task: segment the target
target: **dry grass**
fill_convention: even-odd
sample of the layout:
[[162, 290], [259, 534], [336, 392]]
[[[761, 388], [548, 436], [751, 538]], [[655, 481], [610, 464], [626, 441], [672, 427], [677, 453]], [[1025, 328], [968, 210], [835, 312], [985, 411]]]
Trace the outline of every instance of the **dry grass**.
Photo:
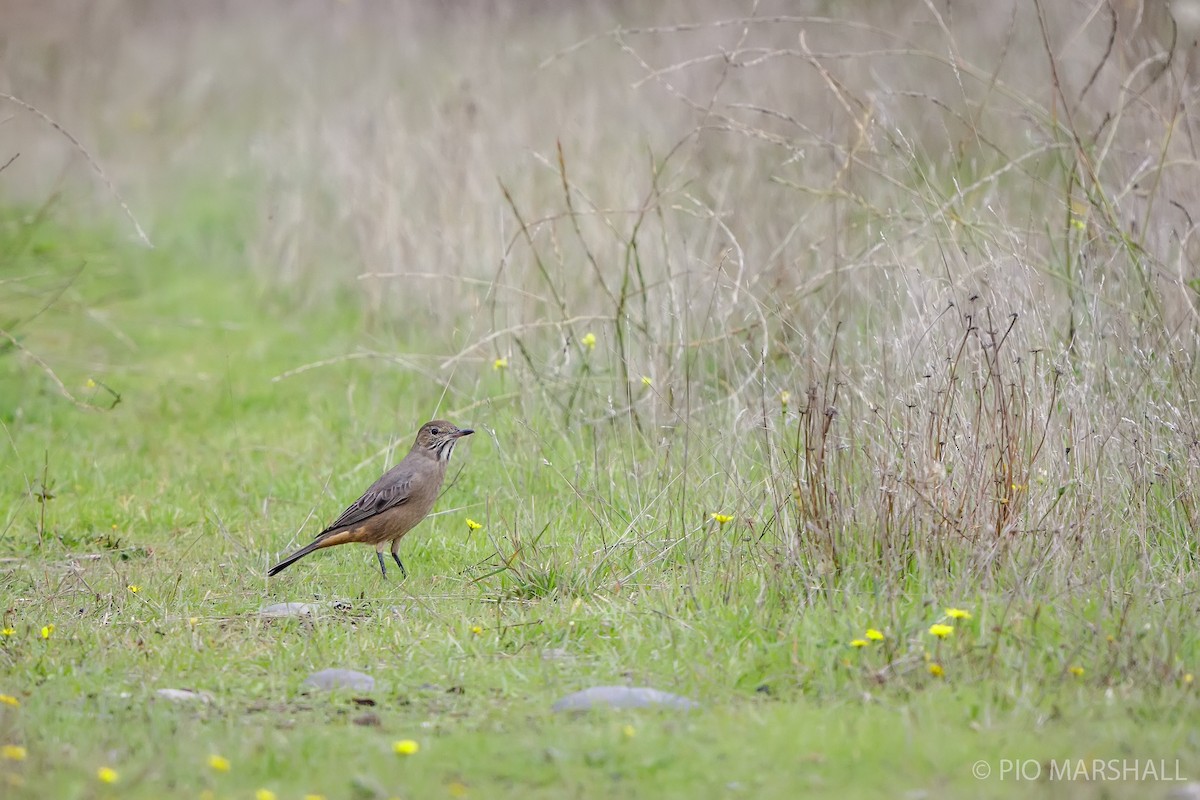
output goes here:
[[[1021, 594], [1117, 591], [1133, 579], [1150, 602], [1179, 597], [1179, 581], [1194, 579], [1200, 461], [1197, 427], [1196, 118], [1186, 49], [1170, 50], [1171, 20], [1152, 4], [1144, 15], [1128, 3], [997, 3], [969, 11], [954, 3], [665, 3], [650, 11], [627, 4], [192, 4], [185, 10], [110, 0], [75, 16], [50, 3], [17, 4], [23, 36], [3, 43], [4, 89], [42, 110], [88, 145], [163, 247], [191, 205], [178, 188], [227, 196], [253, 213], [228, 232], [269, 293], [291, 292], [315, 308], [331, 291], [356, 291], [372, 325], [410, 342], [404, 362], [439, 384], [454, 415], [512, 415], [521, 425], [501, 450], [514, 469], [532, 453], [563, 464], [560, 487], [590, 508], [604, 546], [584, 531], [561, 571], [627, 580], [683, 548], [716, 546], [698, 507], [734, 507], [747, 538], [764, 544], [763, 561], [809, 588], [868, 574], [897, 589], [915, 573]], [[77, 194], [89, 175], [76, 150], [37, 119], [9, 106], [4, 147], [22, 154], [4, 173], [4, 190], [17, 199]], [[610, 553], [625, 544], [649, 559], [613, 568]], [[491, 362], [509, 362], [504, 392], [492, 393]], [[590, 483], [568, 473], [596, 464]]]

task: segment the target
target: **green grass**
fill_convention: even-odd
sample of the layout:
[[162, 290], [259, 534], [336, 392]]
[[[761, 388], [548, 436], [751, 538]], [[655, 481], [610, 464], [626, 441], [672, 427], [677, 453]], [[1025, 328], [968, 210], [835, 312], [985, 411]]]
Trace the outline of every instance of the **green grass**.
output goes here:
[[[1125, 26], [1074, 4], [995, 4], [963, 16], [944, 4], [822, 3], [774, 5], [724, 3], [464, 4], [462, 13], [420, 4], [198, 4], [187, 16], [117, 0], [78, 16], [30, 2], [0, 53], [5, 88], [58, 123], [0, 98], [0, 748], [2, 798], [301, 797], [1119, 797], [1165, 796], [1174, 782], [1108, 778], [1128, 767], [1196, 779], [1200, 484], [1196, 291], [1194, 95], [1157, 5]], [[318, 552], [269, 581], [266, 568], [320, 529], [406, 451], [419, 424], [436, 416], [470, 426], [434, 515], [403, 541], [408, 580], [382, 580], [369, 547]], [[699, 710], [555, 715], [554, 700], [595, 684], [648, 685], [697, 699]], [[371, 695], [302, 693], [304, 677], [328, 666], [368, 671], [379, 683]], [[264, 620], [260, 607], [283, 601], [317, 603], [312, 619]], [[202, 690], [212, 703], [176, 706], [155, 697], [159, 688]], [[114, 188], [156, 245], [138, 247]], [[1081, 779], [1096, 758], [1106, 774]], [[884, 639], [854, 648], [871, 628]]]
[[[1153, 607], [1137, 599], [1013, 590], [1003, 575], [990, 587], [928, 567], [912, 570], [901, 583], [855, 566], [816, 584], [740, 517], [724, 527], [704, 518], [722, 503], [702, 483], [681, 535], [672, 518], [639, 520], [623, 505], [641, 500], [654, 518], [656, 474], [675, 470], [628, 433], [547, 435], [503, 405], [509, 378], [480, 363], [480, 411], [454, 417], [481, 430], [454, 458], [458, 473], [434, 516], [404, 542], [409, 580], [381, 580], [368, 547], [318, 553], [270, 582], [263, 575], [272, 558], [316, 531], [405, 449], [415, 424], [436, 412], [440, 389], [389, 363], [352, 360], [276, 381], [283, 372], [378, 339], [348, 306], [302, 315], [263, 310], [262, 288], [233, 268], [180, 263], [82, 231], [46, 226], [53, 249], [26, 248], [12, 263], [11, 276], [38, 262], [46, 292], [85, 259], [89, 266], [69, 284], [72, 301], [21, 327], [23, 346], [49, 355], [60, 378], [84, 402], [111, 402], [88, 378], [121, 394], [112, 410], [80, 410], [15, 351], [4, 355], [1, 389], [10, 457], [5, 461], [4, 596], [3, 686], [21, 705], [0, 707], [0, 740], [27, 748], [28, 758], [0, 766], [11, 797], [199, 796], [250, 797], [261, 787], [285, 797], [496, 796], [783, 796], [799, 789], [815, 795], [868, 797], [919, 789], [931, 796], [996, 796], [1029, 791], [1013, 778], [973, 779], [974, 762], [1065, 759], [1164, 759], [1187, 772], [1200, 747], [1191, 730], [1197, 695], [1183, 673], [1196, 659], [1196, 635], [1187, 604]], [[555, 698], [591, 684], [651, 685], [697, 698], [704, 708], [690, 713], [616, 712], [565, 718], [548, 710]], [[368, 671], [380, 682], [368, 705], [351, 694], [304, 695], [299, 687], [306, 674], [330, 665]], [[1140, 796], [1140, 784], [1049, 784], [1035, 786], [1048, 796]], [[323, 610], [311, 620], [264, 620], [255, 611], [281, 601], [319, 602]], [[953, 604], [974, 614], [941, 643], [926, 631]], [[172, 705], [153, 697], [159, 687], [211, 692], [211, 706]], [[886, 641], [857, 651], [847, 645], [871, 626], [885, 631]], [[590, 450], [617, 453], [613, 469], [590, 476]], [[411, 737], [421, 745], [415, 756], [395, 755], [391, 743]], [[119, 784], [100, 786], [96, 769], [118, 769]], [[637, 467], [644, 481], [613, 485], [614, 476]], [[214, 752], [233, 762], [227, 774], [206, 765]], [[94, 326], [99, 315], [120, 326], [120, 337]], [[36, 502], [44, 473], [51, 500]], [[471, 533], [467, 515], [486, 523]]]

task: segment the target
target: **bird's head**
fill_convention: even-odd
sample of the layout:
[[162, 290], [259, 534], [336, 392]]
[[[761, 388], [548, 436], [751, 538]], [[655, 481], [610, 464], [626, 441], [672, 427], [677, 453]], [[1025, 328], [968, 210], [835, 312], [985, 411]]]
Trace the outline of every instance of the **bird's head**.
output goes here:
[[424, 452], [439, 461], [449, 461], [455, 443], [461, 438], [475, 433], [472, 429], [462, 429], [445, 420], [434, 420], [424, 424], [419, 431], [413, 446], [414, 451]]

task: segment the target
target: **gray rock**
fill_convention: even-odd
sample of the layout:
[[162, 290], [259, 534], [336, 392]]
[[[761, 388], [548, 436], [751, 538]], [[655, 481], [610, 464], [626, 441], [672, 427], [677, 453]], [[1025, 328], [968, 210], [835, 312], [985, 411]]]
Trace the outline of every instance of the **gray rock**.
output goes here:
[[302, 686], [315, 689], [328, 690], [340, 688], [347, 688], [357, 691], [370, 691], [374, 689], [375, 679], [371, 676], [351, 670], [333, 668], [322, 670], [312, 674], [303, 682]]
[[307, 603], [297, 603], [289, 602], [269, 605], [259, 610], [258, 614], [263, 617], [272, 618], [281, 618], [307, 616], [315, 614], [318, 609], [318, 605]]
[[648, 687], [596, 686], [571, 694], [557, 701], [551, 708], [555, 711], [584, 711], [600, 706], [608, 706], [614, 708], [640, 708], [658, 706], [684, 710], [698, 708], [700, 704], [687, 698]]
[[212, 695], [206, 692], [198, 692], [190, 690], [165, 688], [154, 691], [157, 698], [171, 702], [181, 703], [186, 702], [197, 702], [205, 704], [211, 703], [213, 699]]

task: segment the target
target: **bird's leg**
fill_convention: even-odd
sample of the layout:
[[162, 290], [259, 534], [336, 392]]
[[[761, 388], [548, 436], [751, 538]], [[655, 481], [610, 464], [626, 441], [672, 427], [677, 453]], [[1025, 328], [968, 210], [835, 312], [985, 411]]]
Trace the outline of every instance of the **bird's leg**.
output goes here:
[[407, 579], [407, 574], [405, 568], [398, 556], [398, 551], [400, 542], [400, 538], [392, 541], [391, 551], [392, 557], [402, 573], [402, 578]]
[[381, 549], [377, 551], [377, 556], [383, 578], [386, 579], [387, 575], [384, 556]]

